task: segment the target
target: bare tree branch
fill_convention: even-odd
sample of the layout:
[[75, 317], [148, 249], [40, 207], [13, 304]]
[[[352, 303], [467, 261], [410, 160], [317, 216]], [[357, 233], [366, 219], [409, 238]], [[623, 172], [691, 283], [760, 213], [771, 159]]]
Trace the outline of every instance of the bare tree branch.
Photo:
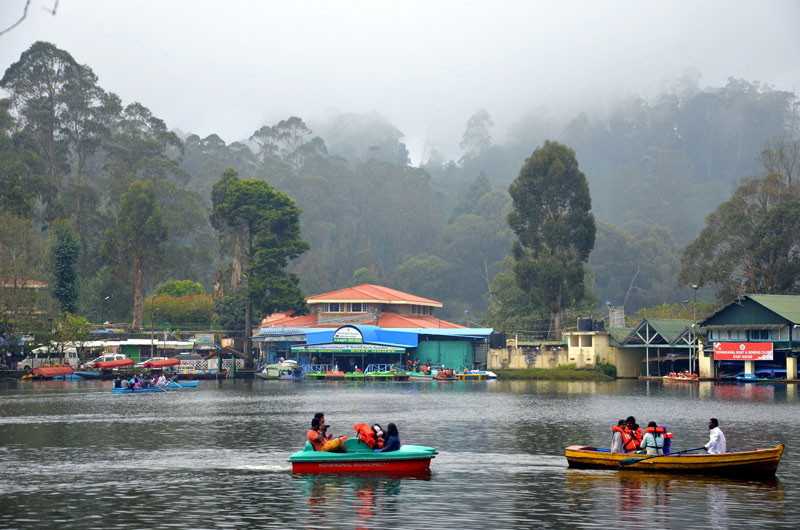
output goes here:
[[[0, 36], [8, 32], [17, 26], [26, 18], [29, 6], [31, 0], [26, 0], [22, 15], [20, 19], [12, 25], [4, 30], [0, 31]], [[55, 6], [54, 8], [53, 14], [55, 14]], [[57, 0], [56, 5], [57, 7]]]

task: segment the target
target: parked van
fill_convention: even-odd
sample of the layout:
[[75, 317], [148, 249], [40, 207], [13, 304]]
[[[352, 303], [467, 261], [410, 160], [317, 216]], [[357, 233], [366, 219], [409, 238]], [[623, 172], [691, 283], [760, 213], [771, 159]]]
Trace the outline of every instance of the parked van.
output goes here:
[[95, 363], [101, 362], [121, 360], [127, 359], [129, 357], [126, 355], [117, 353], [115, 354], [108, 353], [86, 362], [81, 366], [84, 368], [92, 368]]
[[[53, 351], [35, 351], [28, 353], [25, 358], [18, 362], [17, 367], [20, 370], [29, 370], [47, 365], [60, 363], [69, 364], [72, 368], [77, 368], [79, 364], [79, 358], [77, 352], [73, 349], [66, 349], [63, 354], [63, 360], [61, 353]], [[41, 350], [41, 348], [36, 349]]]

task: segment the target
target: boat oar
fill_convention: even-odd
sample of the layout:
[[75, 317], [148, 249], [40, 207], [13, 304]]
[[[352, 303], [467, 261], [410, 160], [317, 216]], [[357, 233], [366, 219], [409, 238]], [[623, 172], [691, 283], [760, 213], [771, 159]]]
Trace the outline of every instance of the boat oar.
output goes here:
[[676, 455], [683, 454], [704, 449], [704, 447], [700, 447], [694, 449], [686, 450], [674, 453], [648, 456], [644, 458], [627, 458], [620, 461], [620, 467], [624, 467], [643, 461], [655, 458], [666, 456], [672, 456]]

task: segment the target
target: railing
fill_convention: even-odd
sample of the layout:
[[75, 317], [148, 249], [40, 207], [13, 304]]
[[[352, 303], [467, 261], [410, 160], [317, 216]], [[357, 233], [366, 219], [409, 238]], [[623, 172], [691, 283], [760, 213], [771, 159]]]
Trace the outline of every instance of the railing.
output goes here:
[[367, 374], [375, 372], [383, 372], [390, 371], [394, 369], [394, 364], [380, 364], [374, 363], [368, 365], [364, 371]]
[[302, 367], [303, 373], [304, 374], [311, 372], [319, 372], [326, 373], [333, 370], [333, 365], [329, 364], [307, 364]]

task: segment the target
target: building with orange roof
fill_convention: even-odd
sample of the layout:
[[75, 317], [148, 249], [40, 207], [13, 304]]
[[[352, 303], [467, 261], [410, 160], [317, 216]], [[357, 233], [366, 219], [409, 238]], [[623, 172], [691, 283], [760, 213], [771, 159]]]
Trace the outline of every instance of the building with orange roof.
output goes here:
[[[298, 358], [301, 364], [322, 363], [348, 371], [356, 366], [367, 367], [371, 364], [398, 365], [416, 361], [458, 369], [485, 365], [491, 328], [470, 328], [437, 318], [433, 312], [443, 306], [441, 302], [378, 285], [364, 284], [305, 298], [311, 312], [307, 315], [295, 316], [290, 313], [273, 314], [262, 320], [259, 335], [253, 338], [259, 348], [263, 363], [275, 362], [279, 358]], [[326, 344], [328, 333], [333, 337], [340, 331], [349, 330], [363, 339], [357, 345]], [[394, 340], [387, 342], [389, 336]]]
[[334, 327], [344, 324], [369, 324], [384, 328], [463, 328], [463, 326], [439, 319], [434, 316], [434, 309], [441, 308], [443, 303], [386, 287], [369, 284], [361, 285], [305, 298], [311, 311], [309, 315], [295, 316], [290, 313], [274, 314], [264, 319], [261, 324], [261, 328], [306, 327]]

